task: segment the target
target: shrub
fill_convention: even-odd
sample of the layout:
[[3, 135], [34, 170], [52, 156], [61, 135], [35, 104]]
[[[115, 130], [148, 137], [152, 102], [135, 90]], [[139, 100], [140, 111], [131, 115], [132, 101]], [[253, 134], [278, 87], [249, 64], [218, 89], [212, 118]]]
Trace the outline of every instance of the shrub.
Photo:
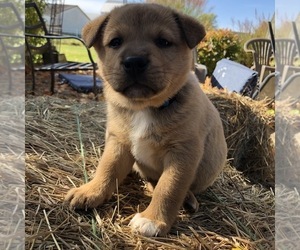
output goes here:
[[212, 30], [207, 32], [206, 36], [202, 42], [198, 45], [197, 50], [198, 57], [197, 60], [198, 62], [207, 66], [208, 75], [211, 75], [216, 66], [216, 63], [220, 60], [224, 58], [239, 62], [243, 59], [243, 56], [239, 56], [242, 54], [245, 55], [243, 52], [243, 46], [237, 34], [229, 30], [219, 29], [221, 30]]
[[[33, 25], [39, 22], [38, 16], [36, 15], [35, 11], [30, 8], [31, 9], [25, 9], [25, 27], [28, 26]], [[40, 45], [45, 44], [45, 39], [35, 38], [31, 37], [29, 38], [28, 39], [30, 44], [35, 45], [42, 46]], [[41, 13], [42, 15], [44, 11], [46, 6], [46, 0], [35, 0], [36, 3]], [[39, 54], [35, 54], [31, 56], [33, 56], [33, 59], [34, 63], [42, 63], [42, 56]], [[39, 34], [41, 34], [41, 29], [33, 30], [35, 31], [30, 30], [26, 30], [26, 27], [25, 29], [26, 33], [30, 33], [38, 35]], [[27, 54], [26, 61], [26, 66], [30, 66], [27, 50], [26, 52], [26, 56]], [[32, 0], [25, 0], [26, 3], [28, 3], [32, 2]]]

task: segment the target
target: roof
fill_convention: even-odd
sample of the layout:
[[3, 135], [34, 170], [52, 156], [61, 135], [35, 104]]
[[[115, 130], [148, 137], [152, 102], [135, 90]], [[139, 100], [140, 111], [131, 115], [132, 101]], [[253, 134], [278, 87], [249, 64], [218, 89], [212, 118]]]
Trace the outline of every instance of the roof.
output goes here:
[[[57, 14], [60, 14], [62, 11], [65, 12], [72, 9], [76, 8], [80, 10], [80, 11], [85, 16], [89, 21], [90, 19], [86, 13], [77, 5], [64, 5], [59, 4], [55, 5], [57, 6]], [[46, 16], [50, 16], [51, 14], [51, 9], [53, 5], [54, 4], [47, 4], [45, 9], [44, 14]]]
[[[62, 9], [64, 11], [69, 10], [73, 8], [79, 8], [79, 6], [75, 5], [65, 5], [57, 4], [57, 13], [61, 13]], [[51, 10], [54, 4], [47, 4], [45, 9], [44, 12], [45, 15], [49, 15], [51, 14]]]

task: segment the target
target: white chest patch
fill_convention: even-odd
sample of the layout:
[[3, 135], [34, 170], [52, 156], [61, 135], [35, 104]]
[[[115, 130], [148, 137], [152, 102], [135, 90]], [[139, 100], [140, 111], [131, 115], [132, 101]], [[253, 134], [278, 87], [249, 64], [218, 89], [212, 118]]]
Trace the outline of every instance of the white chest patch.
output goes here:
[[150, 167], [155, 165], [154, 159], [155, 159], [153, 147], [149, 138], [151, 125], [152, 127], [154, 122], [149, 110], [145, 110], [143, 111], [139, 111], [133, 116], [132, 123], [132, 130], [130, 136], [130, 137], [132, 144], [131, 151], [135, 158], [140, 162], [145, 164]]

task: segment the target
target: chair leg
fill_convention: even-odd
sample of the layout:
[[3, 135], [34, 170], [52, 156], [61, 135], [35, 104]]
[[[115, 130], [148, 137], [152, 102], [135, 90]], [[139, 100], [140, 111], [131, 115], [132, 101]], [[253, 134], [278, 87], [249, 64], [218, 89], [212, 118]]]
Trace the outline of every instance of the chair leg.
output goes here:
[[33, 66], [31, 66], [31, 70], [32, 80], [32, 94], [34, 94], [35, 90], [35, 72]]
[[98, 93], [97, 87], [96, 76], [96, 72], [94, 68], [93, 73], [93, 91], [96, 98]]
[[51, 73], [51, 83], [50, 90], [51, 94], [54, 94], [55, 80], [55, 72], [54, 71], [50, 71]]

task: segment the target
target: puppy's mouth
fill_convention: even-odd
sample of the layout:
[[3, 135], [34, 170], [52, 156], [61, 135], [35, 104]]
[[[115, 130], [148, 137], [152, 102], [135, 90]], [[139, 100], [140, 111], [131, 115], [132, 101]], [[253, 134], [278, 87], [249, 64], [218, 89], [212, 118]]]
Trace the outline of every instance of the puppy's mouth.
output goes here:
[[140, 99], [149, 98], [155, 95], [158, 91], [159, 90], [150, 87], [150, 86], [136, 82], [134, 82], [130, 84], [127, 84], [121, 88], [117, 89], [116, 90], [128, 98], [135, 99]]
[[161, 73], [154, 69], [150, 59], [146, 56], [126, 56], [120, 60], [118, 67], [114, 74], [108, 76], [112, 78], [107, 80], [114, 90], [129, 99], [142, 100], [148, 99], [154, 96], [164, 89], [164, 83], [158, 79], [161, 79]]

